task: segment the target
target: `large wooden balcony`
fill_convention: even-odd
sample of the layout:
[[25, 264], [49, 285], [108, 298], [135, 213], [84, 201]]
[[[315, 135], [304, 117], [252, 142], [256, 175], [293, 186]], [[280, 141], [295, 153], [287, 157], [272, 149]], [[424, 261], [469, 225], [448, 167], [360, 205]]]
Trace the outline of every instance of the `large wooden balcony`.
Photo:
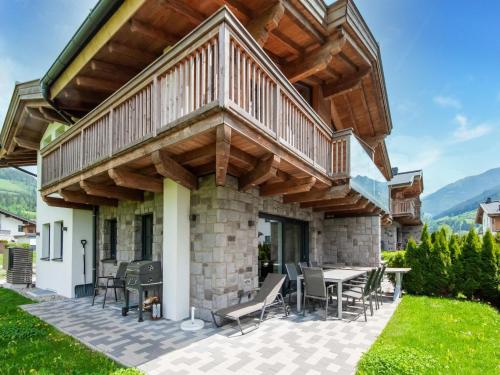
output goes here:
[[392, 209], [391, 213], [395, 220], [400, 221], [404, 224], [409, 224], [420, 223], [420, 204], [417, 198], [410, 198], [406, 199], [392, 199], [391, 203]]
[[[118, 199], [137, 198], [141, 191], [161, 191], [161, 177], [170, 177], [190, 188], [196, 188], [196, 176], [216, 172], [216, 184], [224, 185], [226, 173], [239, 177], [240, 189], [261, 185], [261, 195], [286, 194], [289, 202], [325, 201], [325, 211], [336, 211], [340, 200], [349, 198], [351, 203], [343, 206], [339, 213], [388, 213], [388, 193], [387, 182], [373, 162], [372, 149], [360, 141], [350, 130], [334, 133], [301, 96], [235, 17], [227, 9], [222, 8], [66, 132], [42, 150], [42, 194], [49, 203], [57, 204], [49, 195], [59, 193], [67, 202], [79, 204], [116, 204]], [[354, 195], [359, 199], [352, 203]]]

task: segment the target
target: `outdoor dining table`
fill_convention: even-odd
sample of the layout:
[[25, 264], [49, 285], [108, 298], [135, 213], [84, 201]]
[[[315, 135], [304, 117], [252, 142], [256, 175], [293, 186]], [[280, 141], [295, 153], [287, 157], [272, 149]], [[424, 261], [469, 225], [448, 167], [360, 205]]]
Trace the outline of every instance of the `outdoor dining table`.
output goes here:
[[401, 298], [402, 290], [402, 279], [404, 274], [409, 272], [412, 268], [386, 268], [385, 272], [388, 273], [394, 273], [395, 275], [395, 285], [394, 290], [393, 301], [396, 301], [400, 296]]
[[[354, 269], [339, 268], [335, 269], [329, 269], [324, 271], [325, 282], [337, 283], [337, 289], [338, 311], [337, 318], [342, 320], [342, 283], [343, 283], [358, 277], [366, 273], [366, 272], [372, 268], [360, 269]], [[297, 311], [301, 312], [302, 306], [302, 285], [303, 275], [298, 275], [297, 290]]]

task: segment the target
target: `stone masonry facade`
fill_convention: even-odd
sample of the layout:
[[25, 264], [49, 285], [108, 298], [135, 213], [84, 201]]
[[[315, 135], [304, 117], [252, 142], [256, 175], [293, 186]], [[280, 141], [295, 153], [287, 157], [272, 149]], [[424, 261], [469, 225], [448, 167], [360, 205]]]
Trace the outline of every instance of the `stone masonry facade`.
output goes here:
[[[228, 175], [225, 186], [216, 186], [214, 175], [199, 178], [199, 188], [191, 193], [190, 222], [190, 305], [197, 308], [197, 317], [207, 320], [211, 318], [210, 311], [236, 303], [240, 296], [246, 297], [248, 291], [258, 286], [258, 241], [257, 226], [260, 212], [308, 222], [309, 259], [324, 263], [342, 263], [348, 265], [377, 265], [380, 257], [380, 218], [375, 216], [329, 219], [324, 219], [324, 214], [301, 208], [299, 204], [283, 204], [282, 197], [261, 197], [257, 188], [243, 192], [238, 190], [238, 180]], [[163, 194], [145, 193], [144, 202], [120, 202], [118, 207], [100, 207], [98, 221], [99, 275], [115, 274], [118, 262], [141, 259], [141, 215], [153, 214], [153, 260], [162, 260], [163, 220]], [[117, 249], [116, 260], [109, 260], [110, 220], [117, 220]]]
[[[118, 207], [100, 206], [98, 220], [98, 231], [97, 236], [99, 256], [100, 260], [98, 274], [102, 276], [116, 273], [117, 265], [121, 262], [129, 262], [133, 260], [141, 259], [142, 254], [141, 231], [142, 221], [141, 219], [142, 215], [153, 214], [153, 247], [152, 260], [162, 260], [163, 218], [163, 193], [148, 193], [146, 191], [143, 202], [125, 201], [120, 201]], [[109, 220], [117, 220], [117, 245], [116, 260], [110, 259], [109, 244], [110, 235], [109, 230]]]
[[360, 216], [356, 217], [336, 218], [324, 220], [323, 231], [324, 231], [323, 252], [323, 261], [326, 263], [340, 264], [354, 266], [376, 266], [380, 263], [381, 247], [381, 225], [379, 216]]

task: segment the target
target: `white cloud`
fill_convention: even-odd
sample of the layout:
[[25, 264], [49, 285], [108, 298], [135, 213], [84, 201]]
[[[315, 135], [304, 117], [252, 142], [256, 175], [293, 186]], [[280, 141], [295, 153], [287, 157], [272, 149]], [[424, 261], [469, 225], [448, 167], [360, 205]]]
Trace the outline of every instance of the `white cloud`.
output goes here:
[[469, 122], [467, 117], [461, 114], [456, 114], [454, 121], [460, 126], [453, 132], [454, 142], [462, 142], [471, 140], [477, 138], [481, 137], [489, 133], [493, 129], [491, 125], [485, 122], [479, 124], [475, 126], [470, 126]]
[[452, 108], [459, 109], [462, 107], [461, 102], [457, 99], [450, 96], [440, 96], [438, 95], [433, 98], [434, 103], [441, 107], [446, 108]]

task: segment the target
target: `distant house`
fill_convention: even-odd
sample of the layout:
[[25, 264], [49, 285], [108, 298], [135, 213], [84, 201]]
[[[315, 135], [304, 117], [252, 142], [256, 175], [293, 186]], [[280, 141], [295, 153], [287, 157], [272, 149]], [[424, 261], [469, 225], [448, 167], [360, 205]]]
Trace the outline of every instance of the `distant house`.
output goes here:
[[35, 244], [36, 240], [36, 222], [25, 218], [0, 208], [0, 240], [5, 240], [11, 242], [17, 242]]
[[483, 234], [488, 228], [492, 233], [500, 232], [500, 201], [493, 201], [488, 198], [486, 202], [480, 204], [477, 210], [476, 217], [476, 223], [482, 225]]

